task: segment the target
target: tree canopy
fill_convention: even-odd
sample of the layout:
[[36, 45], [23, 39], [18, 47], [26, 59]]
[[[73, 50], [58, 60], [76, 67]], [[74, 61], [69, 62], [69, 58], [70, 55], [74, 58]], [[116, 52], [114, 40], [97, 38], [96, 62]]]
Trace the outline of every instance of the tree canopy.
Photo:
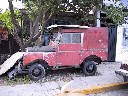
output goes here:
[[[2, 22], [2, 26], [6, 27], [10, 30], [13, 30], [13, 26], [12, 21], [11, 14], [9, 10], [6, 10], [6, 11], [0, 14], [0, 21]], [[20, 22], [20, 18], [18, 18], [20, 14], [20, 11], [17, 9], [15, 9], [15, 12], [14, 12], [17, 20]]]
[[[12, 23], [15, 30], [14, 29], [15, 36], [21, 47], [21, 49], [23, 49], [28, 46], [38, 38], [43, 32], [45, 25], [45, 23], [51, 16], [60, 12], [64, 12], [71, 11], [77, 14], [79, 14], [80, 17], [78, 18], [81, 18], [85, 20], [88, 18], [88, 15], [91, 10], [93, 10], [94, 14], [93, 16], [97, 19], [95, 14], [98, 10], [102, 10], [106, 12], [107, 13], [107, 17], [111, 19], [116, 23], [118, 24], [123, 22], [123, 17], [125, 16], [123, 12], [122, 11], [125, 7], [121, 4], [120, 3], [120, 7], [115, 7], [114, 5], [106, 6], [103, 4], [103, 0], [23, 0], [24, 6], [25, 4], [26, 11], [26, 15], [28, 15], [30, 22], [33, 21], [34, 21], [34, 24], [30, 25], [30, 29], [28, 33], [30, 34], [28, 38], [26, 40], [23, 36], [19, 37], [18, 32], [23, 33], [21, 29], [23, 29], [20, 27], [22, 27], [17, 20], [13, 7], [13, 5], [12, 0], [8, 0], [9, 4], [10, 14], [9, 12], [5, 13], [10, 16], [11, 14]], [[43, 24], [42, 25], [42, 30], [36, 33], [35, 31], [38, 24], [39, 23]], [[112, 0], [115, 1], [115, 2], [120, 0]], [[12, 26], [11, 23], [10, 26]], [[8, 23], [7, 25], [9, 25]]]

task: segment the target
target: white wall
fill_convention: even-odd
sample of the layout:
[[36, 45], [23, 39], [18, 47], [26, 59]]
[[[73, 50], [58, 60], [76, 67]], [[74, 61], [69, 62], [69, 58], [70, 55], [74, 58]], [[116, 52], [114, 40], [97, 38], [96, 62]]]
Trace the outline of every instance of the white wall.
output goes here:
[[114, 0], [103, 0], [103, 2], [105, 5], [109, 5], [112, 4], [116, 6], [117, 6], [121, 3], [122, 3], [126, 6], [128, 6], [128, 1], [126, 0], [121, 0], [115, 3], [115, 2], [112, 1]]
[[124, 35], [123, 31], [124, 33], [124, 28], [127, 28], [127, 32], [128, 30], [128, 24], [122, 24], [124, 25], [119, 25], [117, 29], [117, 38], [116, 51], [116, 61], [123, 61], [128, 60], [128, 40], [127, 42], [125, 38], [124, 40]]

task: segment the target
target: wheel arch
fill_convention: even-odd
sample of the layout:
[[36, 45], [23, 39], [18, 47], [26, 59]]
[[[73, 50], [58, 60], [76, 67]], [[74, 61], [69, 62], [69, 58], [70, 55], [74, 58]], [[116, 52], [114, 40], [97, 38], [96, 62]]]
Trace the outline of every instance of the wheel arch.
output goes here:
[[95, 55], [89, 55], [91, 56], [87, 56], [83, 61], [81, 65], [82, 66], [84, 62], [91, 61], [97, 62], [99, 65], [102, 61], [102, 60], [99, 56]]
[[46, 69], [49, 68], [50, 68], [50, 67], [46, 61], [41, 59], [37, 59], [32, 62], [26, 65], [26, 66], [30, 66], [36, 63], [43, 65]]

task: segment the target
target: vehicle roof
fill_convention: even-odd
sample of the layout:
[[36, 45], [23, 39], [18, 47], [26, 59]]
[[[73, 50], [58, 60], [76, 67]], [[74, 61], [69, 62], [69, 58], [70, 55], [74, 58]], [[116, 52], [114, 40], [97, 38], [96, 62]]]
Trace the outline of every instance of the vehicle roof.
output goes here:
[[50, 25], [52, 26], [48, 26], [47, 29], [53, 28], [62, 27], [75, 28], [81, 28], [85, 29], [86, 28], [91, 28], [87, 26], [74, 25]]

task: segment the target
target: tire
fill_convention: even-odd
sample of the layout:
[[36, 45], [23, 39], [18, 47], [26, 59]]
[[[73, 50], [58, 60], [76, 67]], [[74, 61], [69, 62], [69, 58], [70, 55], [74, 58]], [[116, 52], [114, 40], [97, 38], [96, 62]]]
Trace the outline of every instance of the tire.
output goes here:
[[[85, 75], [86, 76], [90, 76], [95, 75], [96, 71], [97, 71], [97, 67], [94, 61], [87, 61], [89, 62], [84, 62], [83, 67], [83, 72]], [[89, 67], [90, 67], [90, 68], [89, 69]]]
[[31, 80], [37, 81], [38, 80], [45, 76], [45, 68], [40, 64], [37, 63], [32, 65], [31, 66], [28, 71], [28, 74]]

